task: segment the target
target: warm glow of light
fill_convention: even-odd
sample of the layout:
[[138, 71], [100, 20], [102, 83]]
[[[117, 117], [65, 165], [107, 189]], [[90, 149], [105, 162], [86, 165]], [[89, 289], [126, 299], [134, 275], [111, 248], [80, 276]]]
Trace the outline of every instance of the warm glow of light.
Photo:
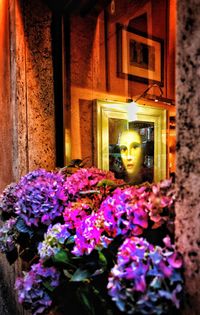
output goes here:
[[137, 114], [138, 110], [137, 103], [133, 102], [129, 103], [128, 104], [128, 121], [133, 121], [137, 120]]

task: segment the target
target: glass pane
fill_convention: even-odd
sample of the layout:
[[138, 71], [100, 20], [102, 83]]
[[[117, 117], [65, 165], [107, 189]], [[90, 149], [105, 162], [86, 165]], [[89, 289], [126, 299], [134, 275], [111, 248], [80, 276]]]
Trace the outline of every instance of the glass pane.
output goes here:
[[142, 148], [142, 166], [140, 170], [140, 177], [143, 182], [145, 181], [152, 182], [154, 177], [154, 123], [148, 122], [144, 122], [136, 121], [131, 123], [130, 124], [130, 129], [134, 129], [139, 134], [141, 138]]
[[[175, 93], [175, 27], [176, 23], [175, 16], [175, 2], [166, 0], [112, 0], [111, 3], [99, 1], [85, 16], [71, 15], [69, 19], [69, 41], [66, 46], [67, 85], [65, 116], [65, 146], [66, 152], [65, 161], [72, 159], [87, 159], [89, 166], [94, 166], [114, 172], [118, 178], [123, 178], [128, 182], [139, 183], [143, 181], [157, 181], [175, 174], [175, 131], [172, 126], [175, 115], [174, 97]], [[129, 164], [125, 167], [120, 146], [120, 141], [123, 132], [128, 129], [137, 132], [141, 140], [141, 156], [139, 156], [137, 166], [130, 177]], [[136, 118], [128, 126], [128, 119], [129, 111], [126, 106], [132, 100], [141, 111]], [[98, 112], [97, 101], [115, 104], [115, 112], [111, 110], [111, 114], [107, 116], [107, 110], [103, 114]], [[114, 113], [118, 111], [119, 104], [121, 117]], [[151, 115], [149, 108], [153, 110]], [[163, 110], [163, 114], [159, 110]]]
[[124, 180], [124, 169], [121, 157], [120, 146], [120, 137], [124, 130], [127, 130], [127, 120], [113, 118], [109, 118], [109, 170], [115, 173], [117, 179], [118, 178], [123, 178]]
[[148, 122], [135, 121], [130, 123], [127, 130], [127, 121], [125, 120], [111, 118], [109, 121], [109, 170], [115, 173], [116, 178], [124, 179], [128, 183], [135, 184], [139, 184], [146, 181], [152, 182], [154, 177], [154, 123]]

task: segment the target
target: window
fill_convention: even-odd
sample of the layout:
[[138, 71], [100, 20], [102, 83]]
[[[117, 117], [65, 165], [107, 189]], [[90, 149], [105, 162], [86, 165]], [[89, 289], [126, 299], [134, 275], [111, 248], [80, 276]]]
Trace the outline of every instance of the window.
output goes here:
[[[142, 166], [141, 171], [141, 180], [156, 181], [169, 176], [175, 171], [175, 154], [174, 149], [175, 137], [174, 130], [171, 126], [175, 124], [174, 85], [175, 80], [174, 69], [174, 49], [175, 45], [173, 31], [173, 26], [175, 22], [169, 13], [174, 10], [171, 1], [162, 0], [135, 0], [129, 1], [114, 0], [114, 6], [109, 4], [97, 15], [93, 9], [83, 16], [71, 14], [69, 19], [68, 40], [66, 44], [65, 64], [67, 65], [65, 92], [65, 121], [64, 125], [65, 143], [65, 161], [66, 165], [71, 159], [80, 159], [87, 160], [87, 166], [95, 166], [114, 171], [118, 177], [125, 175], [122, 157], [126, 155], [120, 144], [120, 135], [127, 130], [133, 130], [138, 133], [141, 140], [140, 144], [142, 155], [139, 159]], [[138, 110], [136, 120], [129, 121], [129, 100], [137, 101], [136, 107]], [[150, 85], [154, 87], [145, 94], [144, 93]], [[97, 111], [101, 111], [101, 119]], [[160, 90], [156, 88], [155, 83], [159, 86]], [[115, 168], [119, 168], [118, 173]]]

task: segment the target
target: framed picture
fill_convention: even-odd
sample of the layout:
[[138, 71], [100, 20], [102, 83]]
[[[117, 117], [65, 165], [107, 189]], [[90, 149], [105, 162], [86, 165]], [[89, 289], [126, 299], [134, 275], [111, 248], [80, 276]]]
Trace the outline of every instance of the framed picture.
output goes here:
[[152, 82], [153, 83], [157, 83], [163, 86], [164, 70], [164, 44], [162, 39], [157, 38], [153, 36], [148, 36], [145, 34], [133, 29], [129, 27], [124, 26], [120, 24], [117, 24], [117, 70], [118, 76], [126, 78], [132, 80], [138, 81], [146, 83]]
[[167, 113], [166, 109], [133, 103], [126, 103], [110, 101], [106, 101], [96, 100], [95, 113], [94, 118], [96, 116], [94, 140], [94, 151], [97, 152], [95, 164], [101, 169], [113, 171], [115, 176], [124, 180], [128, 183], [139, 184], [146, 181], [151, 182], [157, 182], [166, 177], [167, 160], [166, 145], [166, 121]]

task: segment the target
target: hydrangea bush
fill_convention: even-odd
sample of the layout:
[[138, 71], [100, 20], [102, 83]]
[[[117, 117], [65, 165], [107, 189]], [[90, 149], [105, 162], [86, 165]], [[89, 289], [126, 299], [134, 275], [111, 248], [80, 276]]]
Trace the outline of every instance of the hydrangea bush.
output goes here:
[[[59, 171], [51, 172], [41, 169], [28, 173], [19, 182], [6, 187], [0, 198], [0, 209], [3, 222], [0, 228], [0, 252], [8, 254], [15, 252], [15, 256], [10, 262], [16, 260], [16, 249], [21, 259], [28, 261], [30, 270], [26, 272], [16, 280], [16, 288], [19, 301], [26, 308], [31, 309], [33, 314], [43, 314], [54, 308], [63, 310], [63, 304], [70, 314], [96, 315], [103, 314], [107, 315], [124, 314], [153, 314], [157, 315], [166, 314], [173, 308], [179, 309], [183, 290], [182, 267], [182, 260], [180, 254], [176, 252], [173, 242], [174, 236], [173, 224], [174, 220], [174, 205], [175, 195], [173, 185], [169, 179], [156, 184], [150, 184], [146, 183], [140, 186], [131, 186], [114, 178], [113, 173], [100, 170], [93, 167], [88, 169], [83, 168], [68, 176]], [[156, 230], [156, 239], [151, 237]]]
[[62, 214], [64, 207], [66, 200], [67, 202], [68, 196], [64, 192], [63, 186], [64, 178], [61, 174], [52, 172], [48, 172], [44, 169], [40, 169], [29, 173], [23, 177], [19, 182], [15, 191], [16, 201], [14, 205], [15, 213], [25, 221], [26, 225], [31, 226], [36, 226], [40, 223], [48, 225], [56, 218]]
[[[108, 291], [111, 296], [113, 301], [115, 301], [119, 309], [127, 314], [143, 314], [147, 315], [152, 314], [162, 314], [167, 313], [169, 309], [169, 305], [174, 305], [179, 309], [179, 299], [177, 296], [182, 289], [181, 285], [182, 281], [179, 270], [182, 264], [182, 261], [179, 254], [175, 253], [172, 246], [162, 248], [158, 246], [154, 246], [147, 242], [145, 239], [136, 237], [126, 238], [120, 247], [117, 256], [117, 263], [112, 269], [108, 281]], [[170, 243], [167, 237], [166, 240]]]
[[30, 272], [24, 272], [23, 278], [17, 278], [16, 280], [15, 287], [18, 291], [18, 298], [19, 302], [23, 304], [32, 310], [33, 315], [39, 314], [43, 313], [46, 309], [50, 307], [52, 303], [52, 300], [50, 296], [53, 289], [59, 285], [59, 279], [60, 275], [58, 271], [53, 267], [44, 267], [40, 261], [38, 264], [32, 264]]

